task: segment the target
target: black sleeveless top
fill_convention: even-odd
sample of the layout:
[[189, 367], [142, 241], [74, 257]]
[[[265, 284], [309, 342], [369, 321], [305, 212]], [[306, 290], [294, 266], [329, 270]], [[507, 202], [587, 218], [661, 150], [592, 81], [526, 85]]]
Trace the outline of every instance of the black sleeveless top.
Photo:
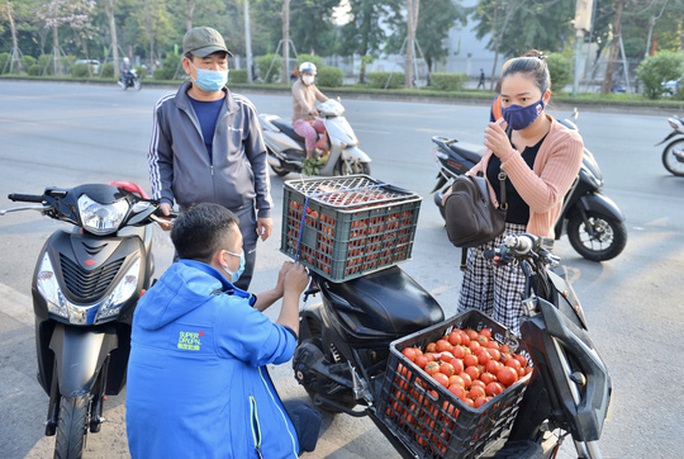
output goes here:
[[[506, 192], [506, 201], [508, 205], [508, 210], [506, 216], [506, 222], [527, 225], [530, 215], [529, 206], [522, 198], [513, 185], [509, 178], [505, 180]], [[500, 200], [500, 181], [498, 177], [501, 165], [501, 161], [497, 156], [493, 154], [490, 159], [487, 168], [487, 178], [494, 190], [498, 200]], [[540, 147], [546, 137], [546, 135], [534, 145], [526, 147], [521, 154], [524, 160], [531, 170]], [[511, 135], [509, 131], [509, 141]], [[511, 146], [515, 147], [511, 141]]]

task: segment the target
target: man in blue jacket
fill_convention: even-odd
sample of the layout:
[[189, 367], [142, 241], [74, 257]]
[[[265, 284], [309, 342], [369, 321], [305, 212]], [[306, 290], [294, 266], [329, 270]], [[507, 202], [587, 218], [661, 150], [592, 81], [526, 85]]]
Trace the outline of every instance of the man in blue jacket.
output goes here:
[[186, 33], [182, 43], [183, 55], [181, 63], [188, 77], [175, 94], [166, 95], [159, 99], [154, 110], [154, 121], [148, 156], [148, 168], [153, 197], [160, 201], [163, 213], [168, 216], [175, 201], [183, 211], [193, 204], [203, 202], [217, 203], [233, 211], [240, 220], [240, 227], [244, 240], [246, 263], [245, 272], [236, 285], [242, 289], [248, 290], [254, 269], [258, 237], [265, 241], [272, 232], [273, 222], [270, 214], [273, 204], [270, 192], [270, 179], [267, 163], [267, 153], [254, 105], [245, 97], [232, 92], [226, 87], [229, 69], [229, 59], [232, 55], [219, 31], [208, 27], [194, 27]]
[[[266, 364], [281, 364], [291, 359], [297, 343], [299, 299], [308, 283], [308, 275], [301, 265], [286, 261], [282, 267], [275, 287], [256, 296], [234, 286], [244, 266], [243, 246], [237, 218], [232, 212], [217, 204], [204, 203], [193, 206], [175, 221], [171, 237], [180, 259], [169, 268], [141, 299], [134, 314], [127, 384], [126, 418], [129, 447], [133, 458], [296, 458], [300, 452], [314, 450], [320, 426], [320, 414], [301, 401], [283, 405], [266, 370]], [[283, 306], [275, 323], [261, 312], [281, 298]]]

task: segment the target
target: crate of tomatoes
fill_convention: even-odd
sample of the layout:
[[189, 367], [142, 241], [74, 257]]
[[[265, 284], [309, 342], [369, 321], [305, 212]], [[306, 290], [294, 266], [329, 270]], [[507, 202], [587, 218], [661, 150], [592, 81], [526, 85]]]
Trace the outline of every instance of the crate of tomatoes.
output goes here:
[[341, 177], [302, 179], [286, 181], [284, 187], [281, 251], [333, 282], [342, 282], [410, 260], [422, 197], [416, 194], [379, 181], [365, 175], [353, 175]]
[[414, 333], [391, 343], [388, 363], [376, 408], [379, 418], [422, 458], [475, 458], [500, 448], [508, 437], [533, 369], [523, 345], [507, 328], [478, 311], [471, 309], [452, 318]]

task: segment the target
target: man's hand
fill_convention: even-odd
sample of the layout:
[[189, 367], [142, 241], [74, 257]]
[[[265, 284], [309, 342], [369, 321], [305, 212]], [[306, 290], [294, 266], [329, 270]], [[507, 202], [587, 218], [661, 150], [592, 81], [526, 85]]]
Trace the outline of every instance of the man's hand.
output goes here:
[[[171, 215], [172, 207], [170, 204], [166, 203], [162, 203], [160, 206], [161, 211], [164, 216], [168, 217]], [[170, 231], [173, 227], [173, 223], [169, 220], [158, 223], [160, 226], [164, 231]]]
[[303, 265], [296, 263], [292, 263], [289, 269], [284, 274], [283, 280], [285, 293], [294, 294], [298, 296], [302, 294], [308, 285], [309, 281], [309, 277]]
[[261, 239], [263, 241], [267, 240], [270, 235], [271, 235], [273, 227], [273, 222], [272, 218], [268, 217], [262, 218], [257, 218], [257, 231], [258, 235]]

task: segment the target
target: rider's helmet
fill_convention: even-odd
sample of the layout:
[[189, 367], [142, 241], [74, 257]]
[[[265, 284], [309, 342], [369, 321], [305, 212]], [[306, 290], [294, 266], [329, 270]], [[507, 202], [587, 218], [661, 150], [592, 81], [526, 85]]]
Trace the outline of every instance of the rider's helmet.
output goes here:
[[124, 57], [123, 60], [124, 63], [127, 64], [129, 63], [129, 59], [128, 57]]
[[299, 73], [302, 74], [307, 74], [316, 75], [317, 73], [317, 69], [315, 65], [311, 62], [303, 62], [299, 67]]

